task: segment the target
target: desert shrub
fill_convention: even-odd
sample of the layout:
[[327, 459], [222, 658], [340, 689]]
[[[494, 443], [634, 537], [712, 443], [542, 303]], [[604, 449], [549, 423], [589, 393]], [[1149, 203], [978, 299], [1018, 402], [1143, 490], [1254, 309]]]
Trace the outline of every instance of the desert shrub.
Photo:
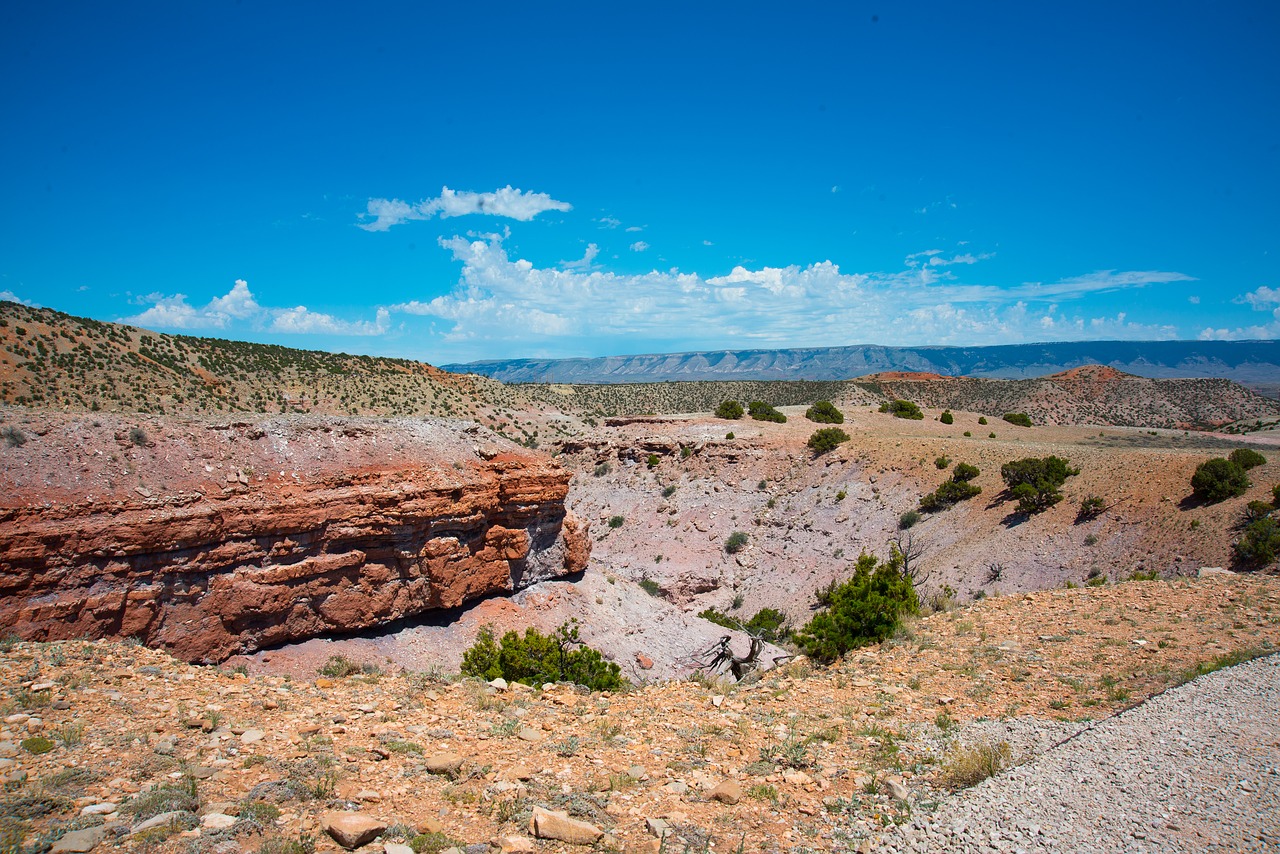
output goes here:
[[1081, 501], [1078, 513], [1078, 518], [1082, 520], [1086, 520], [1095, 518], [1105, 510], [1105, 501], [1102, 497], [1095, 495], [1091, 495], [1086, 497]]
[[1223, 458], [1213, 458], [1202, 463], [1198, 466], [1191, 480], [1192, 489], [1196, 497], [1205, 502], [1214, 503], [1242, 495], [1251, 484], [1245, 470], [1239, 464]]
[[719, 405], [715, 411], [715, 416], [719, 418], [730, 420], [740, 419], [744, 415], [744, 410], [741, 404], [735, 400], [725, 400]]
[[537, 686], [545, 683], [567, 681], [583, 685], [592, 690], [616, 691], [626, 687], [618, 665], [604, 660], [600, 653], [582, 642], [575, 620], [563, 624], [548, 636], [531, 627], [527, 628], [523, 636], [514, 631], [508, 631], [497, 644], [488, 625], [480, 630], [475, 644], [464, 653], [461, 669], [462, 674], [490, 680], [500, 677], [508, 681]]
[[835, 424], [842, 424], [844, 420], [843, 413], [828, 400], [819, 400], [809, 407], [805, 414], [806, 418], [816, 423]]
[[971, 437], [972, 435], [971, 431], [964, 431], [963, 436], [966, 437]]
[[734, 432], [730, 431], [731, 432], [726, 433], [726, 440], [732, 440], [736, 438]]
[[677, 487], [674, 485], [668, 485], [662, 490], [661, 494], [663, 498], [670, 498], [677, 491]]
[[1272, 487], [1272, 493], [1273, 505], [1280, 507], [1280, 484], [1277, 484]]
[[934, 462], [936, 468], [941, 470], [946, 468], [951, 464], [951, 459], [944, 454], [936, 458]]
[[692, 448], [686, 445], [681, 445], [680, 457], [682, 460], [687, 459], [693, 454]]
[[976, 478], [980, 473], [980, 469], [973, 465], [961, 462], [957, 464], [954, 469], [952, 475], [952, 480], [959, 482], [969, 482]]
[[772, 406], [762, 401], [751, 401], [748, 406], [748, 413], [752, 419], [759, 421], [765, 421], [777, 423], [786, 423], [787, 417]]
[[23, 750], [34, 755], [38, 755], [46, 753], [52, 750], [56, 745], [54, 741], [39, 735], [35, 735], [22, 740], [20, 744]]
[[27, 437], [21, 429], [12, 425], [7, 425], [0, 429], [0, 438], [2, 438], [8, 447], [20, 447], [27, 442]]
[[850, 440], [850, 436], [840, 428], [833, 427], [829, 428], [822, 428], [814, 432], [806, 444], [815, 454], [820, 455], [830, 452], [842, 443]]
[[1032, 422], [1029, 416], [1025, 413], [1007, 413], [1003, 415], [1003, 420], [1009, 423], [1017, 426], [1028, 427], [1032, 427]]
[[913, 402], [900, 399], [891, 401], [887, 401], [881, 404], [879, 411], [883, 413], [889, 413], [895, 417], [914, 420], [923, 420], [924, 416], [919, 407]]
[[978, 424], [983, 425], [987, 425], [989, 420], [984, 416], [980, 416], [978, 420]]
[[949, 425], [954, 424], [954, 417], [950, 410], [944, 410], [941, 414], [939, 419], [942, 424]]
[[329, 678], [342, 678], [362, 673], [370, 675], [377, 675], [381, 672], [377, 665], [352, 661], [344, 656], [336, 654], [329, 657], [326, 661], [318, 670], [319, 675]]
[[658, 582], [648, 578], [643, 578], [638, 583], [642, 590], [651, 596], [658, 597], [661, 595], [661, 587]]
[[740, 531], [734, 531], [729, 535], [724, 544], [724, 549], [726, 553], [735, 554], [742, 550], [747, 545], [749, 537], [747, 533]]
[[910, 510], [902, 514], [899, 519], [899, 529], [906, 530], [911, 528], [918, 523], [921, 517], [920, 513], [914, 510]]
[[1266, 459], [1261, 453], [1249, 448], [1237, 448], [1230, 453], [1228, 460], [1238, 465], [1245, 471], [1266, 464]]
[[970, 483], [951, 479], [944, 482], [933, 492], [922, 497], [919, 506], [919, 511], [931, 513], [947, 510], [957, 503], [971, 498], [981, 493], [981, 487]]
[[602, 477], [610, 473], [612, 469], [611, 465], [607, 462], [601, 462], [594, 467], [593, 474], [596, 477]]
[[1280, 523], [1266, 515], [1249, 523], [1245, 528], [1240, 540], [1235, 543], [1234, 548], [1237, 557], [1244, 563], [1255, 565], [1265, 565], [1275, 562], [1280, 554]]
[[1267, 502], [1254, 500], [1247, 503], [1244, 513], [1244, 523], [1250, 523], [1270, 515], [1273, 509], [1273, 505]]
[[147, 434], [143, 428], [139, 426], [132, 426], [128, 432], [128, 437], [131, 443], [137, 446], [142, 446], [147, 444], [148, 440]]
[[787, 625], [787, 617], [783, 612], [770, 608], [761, 609], [745, 623], [713, 608], [708, 608], [698, 614], [698, 616], [711, 622], [732, 629], [745, 631], [770, 643], [778, 643], [786, 639], [791, 633], [791, 629]]
[[902, 555], [895, 551], [888, 561], [880, 561], [873, 555], [864, 554], [859, 557], [853, 578], [825, 590], [826, 609], [815, 615], [795, 636], [795, 640], [806, 654], [818, 661], [830, 663], [849, 650], [884, 640], [897, 630], [904, 616], [919, 612], [919, 602], [911, 580], [902, 571]]
[[941, 771], [941, 782], [950, 788], [957, 789], [973, 786], [999, 773], [1012, 764], [1012, 752], [1010, 746], [1003, 741], [997, 744], [981, 743], [970, 747], [958, 745], [954, 747], [944, 761]]
[[1065, 482], [1066, 478], [1078, 474], [1080, 470], [1071, 468], [1068, 460], [1054, 456], [1041, 458], [1026, 458], [1009, 462], [1002, 466], [1001, 474], [1013, 497], [1018, 500], [1018, 511], [1024, 513], [1038, 513], [1058, 503], [1063, 497], [1059, 489]]
[[615, 529], [620, 528], [624, 523], [625, 520], [623, 516], [619, 515], [614, 515], [609, 518], [607, 523], [610, 529]]
[[659, 465], [659, 457], [655, 454], [650, 453], [647, 457], [646, 462], [648, 468], [652, 469]]

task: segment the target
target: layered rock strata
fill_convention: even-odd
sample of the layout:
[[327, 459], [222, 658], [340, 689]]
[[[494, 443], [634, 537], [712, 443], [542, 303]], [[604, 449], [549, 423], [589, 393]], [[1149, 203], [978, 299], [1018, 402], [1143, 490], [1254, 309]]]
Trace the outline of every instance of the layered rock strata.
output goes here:
[[[330, 633], [360, 630], [581, 571], [590, 553], [586, 529], [564, 509], [570, 473], [549, 459], [489, 439], [484, 449], [457, 441], [433, 443], [430, 436], [396, 435], [393, 425], [346, 433], [323, 426], [241, 426], [219, 441], [271, 465], [269, 477], [232, 468], [215, 487], [209, 483], [219, 449], [194, 430], [163, 432], [149, 444], [127, 448], [125, 469], [144, 481], [167, 480], [163, 487], [139, 485], [122, 494], [118, 482], [98, 483], [109, 494], [95, 497], [93, 458], [102, 452], [76, 445], [64, 422], [20, 448], [10, 448], [5, 463], [10, 483], [0, 511], [0, 631], [38, 640], [131, 636], [190, 661], [217, 662], [233, 654]], [[40, 441], [47, 459], [50, 441], [68, 443], [64, 457], [85, 461], [82, 495], [55, 485], [48, 492], [60, 500], [33, 502], [12, 459]], [[380, 439], [386, 452], [370, 450]], [[314, 453], [328, 443], [330, 455]]]

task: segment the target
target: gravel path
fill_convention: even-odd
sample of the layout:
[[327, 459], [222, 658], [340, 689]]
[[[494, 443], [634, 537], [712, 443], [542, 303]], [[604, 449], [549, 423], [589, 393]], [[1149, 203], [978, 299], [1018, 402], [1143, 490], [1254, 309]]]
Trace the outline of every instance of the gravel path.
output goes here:
[[913, 822], [884, 835], [877, 850], [907, 852], [1169, 852], [1280, 851], [1280, 656], [1272, 656], [1214, 673], [1167, 692], [1116, 717], [1098, 723], [1037, 758], [945, 801], [935, 813], [916, 812]]

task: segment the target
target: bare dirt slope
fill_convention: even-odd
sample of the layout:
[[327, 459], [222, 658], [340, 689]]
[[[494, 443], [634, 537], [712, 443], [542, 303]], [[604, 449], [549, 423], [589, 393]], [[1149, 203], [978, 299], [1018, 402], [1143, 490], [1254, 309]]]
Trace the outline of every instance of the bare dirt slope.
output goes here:
[[[529, 840], [533, 808], [563, 809], [607, 836], [603, 845], [651, 854], [660, 846], [653, 829], [671, 828], [667, 845], [751, 851], [870, 850], [876, 835], [913, 814], [926, 816], [946, 795], [967, 745], [1008, 739], [1018, 760], [1046, 747], [1047, 721], [1065, 736], [1080, 728], [1071, 721], [1104, 718], [1188, 677], [1199, 666], [1280, 642], [1280, 596], [1275, 577], [1254, 575], [1120, 585], [999, 597], [920, 620], [886, 644], [859, 651], [831, 669], [798, 664], [740, 686], [670, 682], [619, 695], [586, 694], [566, 685], [537, 690], [390, 672], [384, 660], [346, 677], [251, 675], [186, 664], [155, 651], [112, 642], [0, 645], [0, 776], [0, 832], [44, 844], [78, 830], [97, 834], [100, 850], [250, 851], [308, 837], [323, 851], [339, 850], [324, 832], [325, 813], [355, 811], [382, 826], [382, 838], [364, 851], [433, 832], [418, 845], [497, 844], [510, 850], [582, 851], [551, 839]], [[156, 828], [129, 836], [147, 817], [168, 812]]]

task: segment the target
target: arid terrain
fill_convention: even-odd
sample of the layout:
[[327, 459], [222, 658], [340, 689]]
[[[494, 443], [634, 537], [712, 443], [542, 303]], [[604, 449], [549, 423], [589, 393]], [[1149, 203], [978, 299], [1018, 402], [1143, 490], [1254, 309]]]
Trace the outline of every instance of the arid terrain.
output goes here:
[[[4, 777], [0, 852], [100, 849], [299, 852], [354, 841], [338, 824], [382, 823], [374, 850], [560, 850], [575, 833], [601, 848], [656, 852], [665, 827], [682, 850], [875, 850], [881, 834], [961, 787], [966, 749], [1010, 743], [1009, 762], [1206, 670], [1270, 652], [1280, 640], [1280, 584], [1273, 566], [1237, 564], [1234, 549], [1249, 502], [1270, 504], [1280, 476], [1280, 439], [1268, 430], [1227, 435], [1280, 413], [1276, 403], [1223, 380], [1146, 380], [1098, 367], [1023, 381], [887, 375], [824, 383], [713, 383], [510, 387], [421, 365], [161, 335], [4, 304], [0, 362], [0, 631], [0, 772]], [[860, 554], [905, 551], [924, 609], [888, 640], [824, 667], [765, 644], [759, 670], [740, 683], [699, 666], [723, 635], [744, 655], [750, 638], [698, 616], [708, 607], [739, 620], [775, 608], [796, 628], [812, 617], [821, 591], [849, 576]], [[551, 631], [570, 620], [633, 687], [596, 695], [574, 686], [489, 685], [457, 674], [480, 629]], [[999, 473], [1006, 462], [1053, 455], [1070, 461], [1061, 501], [1038, 514], [1020, 514]], [[1264, 455], [1245, 493], [1212, 504], [1195, 500], [1189, 483], [1198, 464], [1246, 446]], [[819, 398], [841, 408], [849, 441], [816, 455], [805, 408]], [[975, 498], [910, 518], [960, 462], [977, 468]], [[771, 401], [787, 422], [717, 418], [709, 412], [724, 399]], [[895, 397], [921, 405], [921, 420], [897, 418], [879, 409]], [[1027, 412], [1033, 427], [1004, 422], [1004, 412]]]

